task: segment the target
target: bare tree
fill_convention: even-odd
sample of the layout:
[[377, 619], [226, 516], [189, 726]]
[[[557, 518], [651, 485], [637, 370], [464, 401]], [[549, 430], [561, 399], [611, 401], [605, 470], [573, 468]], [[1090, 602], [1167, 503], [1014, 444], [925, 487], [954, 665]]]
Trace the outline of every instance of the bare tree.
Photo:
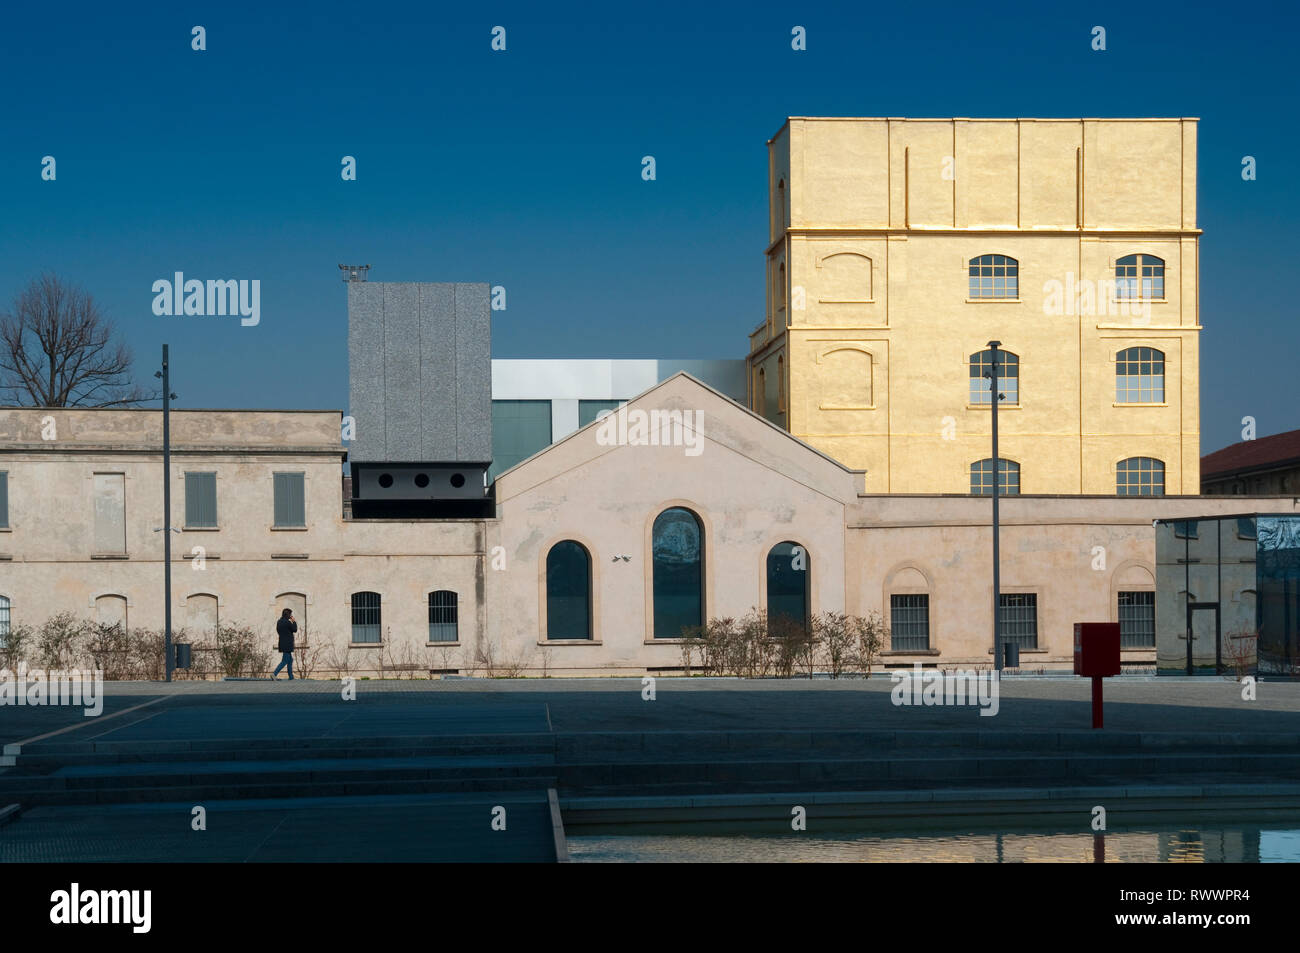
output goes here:
[[115, 337], [115, 329], [86, 291], [49, 273], [31, 281], [15, 299], [12, 312], [0, 316], [0, 399], [19, 405], [45, 407], [107, 407], [132, 405], [149, 397], [131, 379], [132, 352]]

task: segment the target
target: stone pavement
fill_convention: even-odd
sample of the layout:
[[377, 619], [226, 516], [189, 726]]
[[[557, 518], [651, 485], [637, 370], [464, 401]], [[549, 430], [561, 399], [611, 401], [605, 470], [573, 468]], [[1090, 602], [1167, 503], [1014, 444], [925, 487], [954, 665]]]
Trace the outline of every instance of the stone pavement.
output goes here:
[[[627, 819], [637, 804], [662, 808], [708, 800], [725, 813], [727, 799], [797, 792], [894, 812], [915, 792], [948, 789], [956, 800], [1035, 797], [1033, 792], [1133, 785], [1158, 802], [1161, 784], [1195, 792], [1179, 804], [1203, 802], [1226, 783], [1250, 783], [1247, 799], [1294, 798], [1300, 784], [1300, 683], [1261, 682], [1256, 701], [1242, 701], [1240, 687], [1225, 679], [1108, 679], [1105, 731], [1090, 730], [1090, 685], [1069, 678], [1009, 678], [1001, 682], [998, 715], [985, 718], [976, 706], [895, 706], [888, 679], [800, 681], [658, 678], [648, 701], [641, 678], [606, 679], [357, 681], [355, 700], [345, 700], [336, 681], [111, 683], [103, 717], [82, 719], [79, 711], [0, 709], [0, 734], [16, 766], [0, 772], [0, 804], [20, 803], [23, 814], [0, 830], [0, 859], [387, 860], [555, 860], [546, 790], [558, 789], [561, 804]], [[200, 803], [210, 812], [208, 832], [190, 831], [190, 809]], [[505, 832], [488, 824], [493, 807], [506, 805], [511, 819]], [[32, 742], [24, 732], [58, 724], [71, 729]], [[911, 809], [915, 823], [927, 816], [928, 796]]]

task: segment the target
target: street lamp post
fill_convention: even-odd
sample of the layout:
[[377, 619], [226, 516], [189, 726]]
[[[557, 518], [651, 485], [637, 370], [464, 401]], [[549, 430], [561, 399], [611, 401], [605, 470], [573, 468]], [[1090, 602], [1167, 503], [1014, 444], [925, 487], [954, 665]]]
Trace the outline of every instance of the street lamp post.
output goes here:
[[170, 400], [176, 396], [170, 390], [168, 344], [162, 344], [162, 367], [154, 376], [162, 379], [162, 428], [163, 450], [163, 519], [162, 530], [164, 538], [164, 629], [165, 681], [171, 682], [174, 664], [172, 642], [171, 561], [171, 534], [173, 530], [170, 524], [171, 511], [170, 496], [170, 449], [169, 416]]
[[1003, 667], [1002, 649], [999, 629], [1000, 589], [1000, 549], [999, 486], [1001, 473], [998, 442], [998, 407], [1000, 399], [998, 380], [998, 352], [1000, 341], [987, 342], [991, 352], [991, 421], [993, 469], [992, 484], [992, 572], [993, 646], [995, 670], [1000, 673]]

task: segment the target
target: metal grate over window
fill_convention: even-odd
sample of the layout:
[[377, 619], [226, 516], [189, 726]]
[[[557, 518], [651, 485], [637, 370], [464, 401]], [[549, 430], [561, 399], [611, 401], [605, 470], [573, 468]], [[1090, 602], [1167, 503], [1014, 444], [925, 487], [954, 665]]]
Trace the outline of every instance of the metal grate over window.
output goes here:
[[891, 615], [890, 619], [891, 647], [892, 651], [923, 651], [929, 649], [929, 594], [891, 594]]
[[377, 644], [381, 642], [381, 598], [378, 593], [370, 591], [352, 593], [351, 601], [352, 623], [352, 643]]
[[456, 592], [443, 590], [428, 593], [428, 606], [429, 642], [458, 642], [458, 596]]
[[1146, 648], [1155, 646], [1155, 593], [1147, 591], [1118, 592], [1118, 618], [1121, 634], [1121, 648]]
[[1022, 649], [1034, 649], [1038, 647], [1037, 611], [1037, 596], [1033, 593], [1002, 593], [999, 599], [999, 619], [1000, 643], [1009, 643], [1016, 644]]

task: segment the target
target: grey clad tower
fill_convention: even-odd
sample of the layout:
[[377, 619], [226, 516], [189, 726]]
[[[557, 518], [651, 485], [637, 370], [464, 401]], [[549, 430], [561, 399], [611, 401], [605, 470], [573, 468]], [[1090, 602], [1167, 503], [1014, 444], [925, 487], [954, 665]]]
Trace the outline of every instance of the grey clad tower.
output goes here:
[[487, 472], [492, 456], [489, 286], [484, 284], [348, 281], [350, 405], [356, 428], [350, 449], [354, 515], [481, 515], [489, 509]]

